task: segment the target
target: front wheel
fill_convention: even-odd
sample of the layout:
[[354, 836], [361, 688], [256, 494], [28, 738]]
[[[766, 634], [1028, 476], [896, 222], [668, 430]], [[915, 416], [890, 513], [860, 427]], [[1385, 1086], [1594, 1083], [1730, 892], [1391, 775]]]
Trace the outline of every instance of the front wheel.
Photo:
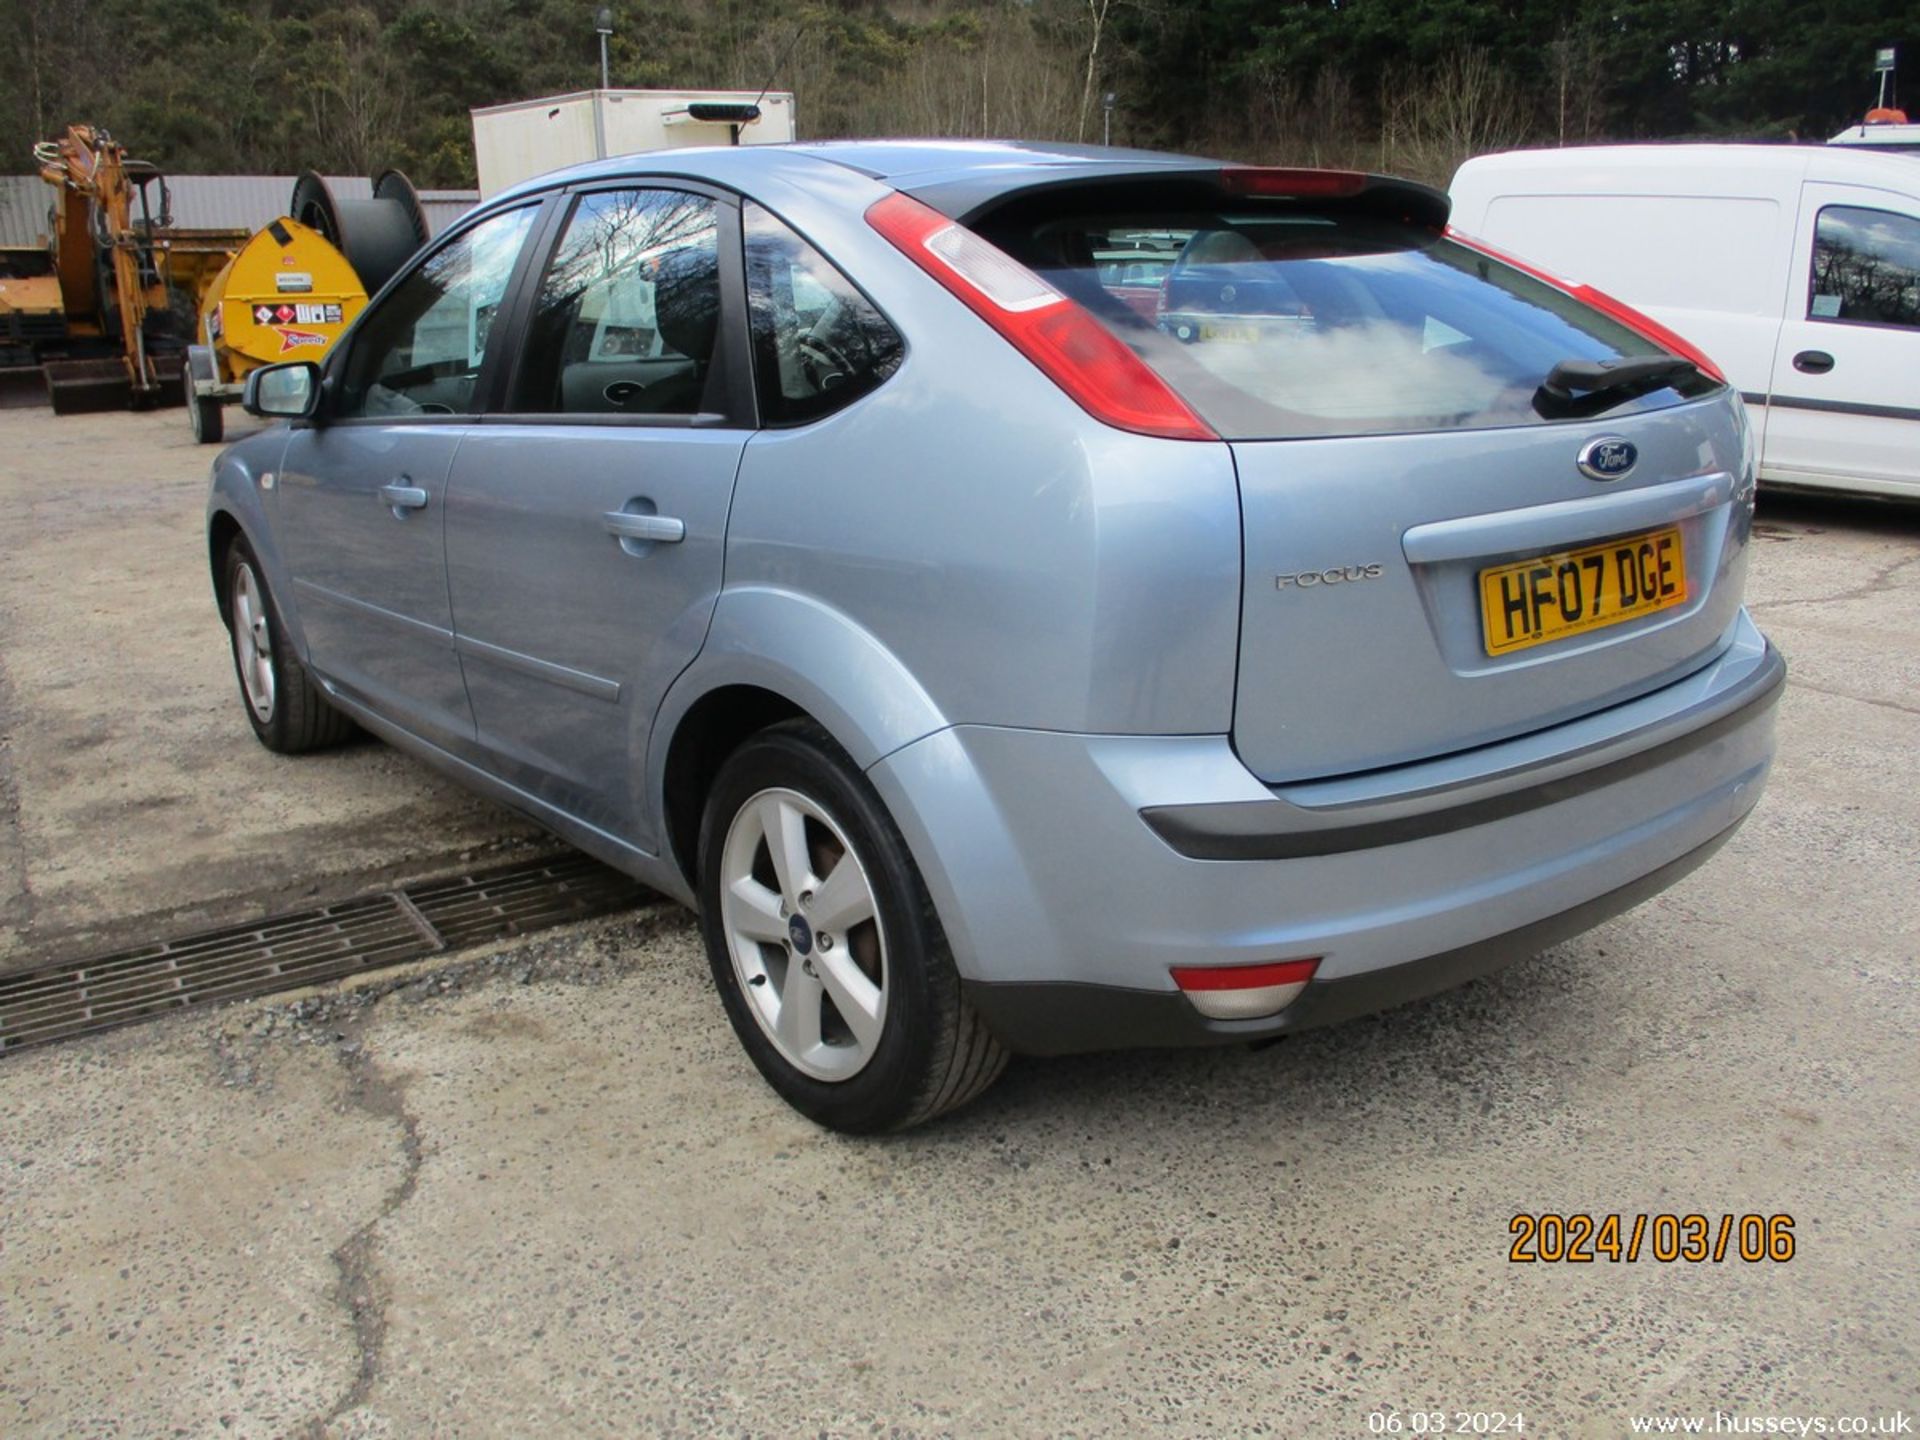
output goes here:
[[227, 622], [235, 669], [247, 718], [258, 740], [269, 749], [282, 754], [299, 753], [338, 743], [354, 731], [350, 719], [332, 707], [287, 642], [284, 627], [257, 558], [245, 539], [235, 539], [227, 553], [225, 564]]
[[706, 805], [700, 843], [700, 894], [703, 931], [715, 980], [736, 1033], [763, 1076], [794, 1107], [822, 1125], [856, 1134], [907, 1128], [964, 1104], [986, 1089], [1006, 1065], [1007, 1054], [965, 1002], [942, 927], [899, 831], [871, 786], [823, 729], [809, 721], [776, 725], [745, 743], [723, 765]]

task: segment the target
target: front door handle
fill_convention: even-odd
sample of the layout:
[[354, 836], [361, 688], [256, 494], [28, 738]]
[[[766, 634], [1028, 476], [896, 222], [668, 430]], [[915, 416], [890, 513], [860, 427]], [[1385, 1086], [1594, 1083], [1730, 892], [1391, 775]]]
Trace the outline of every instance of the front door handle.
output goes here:
[[1805, 374], [1826, 374], [1834, 368], [1835, 362], [1831, 354], [1818, 350], [1807, 350], [1794, 355], [1792, 362], [1795, 369]]
[[625, 540], [665, 543], [678, 543], [685, 539], [685, 526], [682, 520], [673, 517], [622, 511], [605, 513], [603, 517], [604, 526], [608, 532]]
[[379, 495], [383, 503], [392, 508], [397, 516], [404, 510], [416, 510], [424, 508], [428, 503], [429, 498], [426, 489], [397, 481], [380, 486]]

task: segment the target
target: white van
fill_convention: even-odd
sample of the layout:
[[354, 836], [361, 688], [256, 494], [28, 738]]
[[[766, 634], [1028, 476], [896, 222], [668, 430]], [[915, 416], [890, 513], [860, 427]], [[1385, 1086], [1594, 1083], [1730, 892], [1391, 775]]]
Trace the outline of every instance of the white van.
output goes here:
[[1821, 146], [1677, 145], [1576, 148], [1505, 153], [1476, 158], [1462, 166], [1451, 183], [1453, 228], [1573, 281], [1588, 283], [1646, 312], [1706, 351], [1745, 396], [1761, 441], [1761, 479], [1774, 485], [1847, 490], [1920, 499], [1920, 157]]

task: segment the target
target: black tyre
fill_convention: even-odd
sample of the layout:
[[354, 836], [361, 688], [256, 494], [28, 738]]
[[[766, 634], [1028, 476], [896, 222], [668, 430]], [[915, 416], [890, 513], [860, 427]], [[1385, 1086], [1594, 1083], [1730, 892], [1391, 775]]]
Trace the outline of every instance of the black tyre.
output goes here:
[[225, 563], [225, 616], [244, 712], [258, 739], [271, 751], [294, 755], [338, 743], [353, 733], [353, 723], [330, 704], [286, 642], [284, 627], [258, 561], [245, 539], [236, 539], [228, 550]]
[[856, 1134], [908, 1128], [962, 1105], [987, 1089], [1009, 1058], [965, 1002], [943, 929], [901, 835], [872, 787], [827, 733], [811, 721], [790, 721], [758, 734], [726, 759], [708, 797], [699, 842], [702, 926], [713, 974], [735, 1032], [764, 1077], [796, 1109], [824, 1126]]
[[217, 444], [222, 441], [224, 433], [224, 407], [217, 398], [196, 396], [190, 392], [187, 398], [187, 407], [191, 429], [197, 444]]

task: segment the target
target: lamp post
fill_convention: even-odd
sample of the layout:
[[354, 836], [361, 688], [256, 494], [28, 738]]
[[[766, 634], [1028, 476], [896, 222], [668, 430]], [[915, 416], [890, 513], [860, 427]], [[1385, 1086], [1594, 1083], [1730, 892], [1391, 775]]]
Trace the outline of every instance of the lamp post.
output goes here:
[[602, 6], [596, 12], [596, 30], [599, 41], [601, 88], [605, 90], [610, 88], [608, 46], [609, 38], [612, 32], [612, 12], [610, 7]]
[[1115, 92], [1109, 91], [1102, 96], [1103, 122], [1103, 145], [1111, 145], [1111, 128], [1113, 112], [1116, 104], [1117, 96]]

